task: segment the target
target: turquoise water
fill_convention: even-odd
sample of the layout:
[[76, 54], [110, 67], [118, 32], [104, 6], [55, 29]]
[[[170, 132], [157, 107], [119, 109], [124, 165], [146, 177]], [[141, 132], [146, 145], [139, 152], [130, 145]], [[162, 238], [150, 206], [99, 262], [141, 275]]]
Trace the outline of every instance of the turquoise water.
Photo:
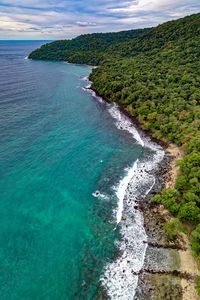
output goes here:
[[[82, 88], [87, 83], [82, 79], [90, 73], [91, 67], [53, 62], [30, 61], [25, 58], [31, 50], [39, 46], [40, 42], [0, 42], [0, 230], [0, 300], [27, 300], [38, 299], [51, 300], [102, 299], [99, 280], [107, 263], [113, 260], [116, 254], [115, 242], [119, 237], [119, 232], [115, 230], [116, 220], [117, 197], [113, 188], [126, 173], [125, 168], [132, 165], [141, 154], [141, 146], [137, 144], [129, 133], [118, 130], [104, 103], [100, 103]], [[91, 195], [95, 190], [99, 190], [105, 197], [96, 198]]]

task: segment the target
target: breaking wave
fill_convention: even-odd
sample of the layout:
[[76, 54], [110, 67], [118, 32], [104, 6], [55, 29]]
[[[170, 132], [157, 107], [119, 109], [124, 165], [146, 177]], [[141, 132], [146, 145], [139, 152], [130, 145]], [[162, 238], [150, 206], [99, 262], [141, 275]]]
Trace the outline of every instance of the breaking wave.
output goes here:
[[[155, 183], [155, 177], [152, 171], [156, 170], [158, 164], [162, 161], [164, 154], [163, 148], [151, 141], [146, 136], [141, 136], [128, 117], [121, 112], [117, 104], [113, 103], [108, 105], [108, 110], [111, 115], [116, 121], [115, 123], [118, 129], [128, 131], [133, 137], [143, 148], [143, 157], [135, 162], [132, 167], [126, 170], [126, 174], [120, 181], [115, 188], [116, 195], [118, 199], [118, 203], [116, 211], [116, 224], [120, 227], [121, 239], [117, 244], [121, 254], [116, 260], [110, 263], [105, 267], [105, 271], [100, 280], [106, 289], [107, 293], [111, 300], [130, 300], [134, 299], [135, 294], [138, 282], [138, 274], [143, 267], [147, 245], [147, 236], [144, 227], [144, 222], [142, 213], [139, 209], [139, 201], [142, 201], [151, 190]], [[99, 102], [105, 102], [102, 98], [97, 96], [95, 92], [90, 89], [91, 85], [89, 81], [87, 87], [84, 89], [90, 92]]]

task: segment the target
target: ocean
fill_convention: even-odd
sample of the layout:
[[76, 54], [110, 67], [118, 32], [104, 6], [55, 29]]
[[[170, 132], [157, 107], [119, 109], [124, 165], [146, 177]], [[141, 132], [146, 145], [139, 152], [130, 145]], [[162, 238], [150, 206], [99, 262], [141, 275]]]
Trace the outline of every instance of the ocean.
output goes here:
[[[162, 149], [141, 136], [128, 119], [120, 111], [116, 105], [106, 103], [85, 86], [89, 84], [86, 78], [91, 72], [91, 66], [69, 64], [62, 62], [54, 62], [34, 61], [27, 59], [27, 54], [45, 42], [39, 41], [0, 41], [0, 230], [0, 300], [86, 300], [105, 299], [105, 293], [113, 300], [129, 300], [134, 299], [138, 276], [134, 274], [142, 268], [146, 249], [146, 235], [143, 225], [142, 213], [134, 209], [135, 201], [148, 193], [154, 184], [154, 176], [149, 173], [163, 157]], [[100, 194], [96, 195], [97, 190]]]

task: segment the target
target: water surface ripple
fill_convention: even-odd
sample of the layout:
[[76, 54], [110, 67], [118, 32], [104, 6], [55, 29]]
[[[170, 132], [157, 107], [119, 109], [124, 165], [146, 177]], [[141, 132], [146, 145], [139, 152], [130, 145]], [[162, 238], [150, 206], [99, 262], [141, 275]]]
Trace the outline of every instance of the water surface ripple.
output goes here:
[[[97, 101], [82, 89], [86, 85], [82, 79], [90, 73], [91, 68], [86, 66], [72, 65], [59, 62], [48, 62], [32, 61], [25, 58], [31, 50], [38, 47], [42, 42], [8, 42], [0, 41], [0, 226], [1, 230], [0, 241], [0, 300], [7, 300], [68, 300], [99, 299], [101, 295], [100, 280], [105, 274], [106, 270], [112, 270], [115, 262], [119, 238], [123, 231], [117, 224], [116, 214], [119, 206], [117, 187], [139, 158], [138, 165], [143, 157], [144, 148], [133, 136], [131, 132], [117, 129], [116, 119], [112, 117], [106, 104]], [[96, 190], [100, 190], [100, 197], [92, 197]], [[133, 240], [137, 241], [137, 236], [133, 236]]]

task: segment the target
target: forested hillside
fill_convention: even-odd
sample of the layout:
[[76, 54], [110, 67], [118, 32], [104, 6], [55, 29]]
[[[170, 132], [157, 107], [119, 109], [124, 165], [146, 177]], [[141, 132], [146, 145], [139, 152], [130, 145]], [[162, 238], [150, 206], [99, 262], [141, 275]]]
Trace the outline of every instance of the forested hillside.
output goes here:
[[113, 33], [101, 33], [87, 34], [79, 36], [71, 40], [65, 40], [57, 41], [43, 45], [41, 48], [37, 49], [30, 54], [29, 58], [33, 59], [54, 60], [65, 60], [72, 63], [80, 63], [84, 64], [97, 65], [105, 59], [106, 55], [106, 50], [112, 46], [116, 49], [116, 45], [126, 42], [142, 35], [152, 30], [147, 28], [148, 29], [143, 29], [124, 31]]
[[114, 38], [112, 34], [104, 35], [89, 35], [80, 37], [71, 41], [63, 41], [45, 45], [40, 49], [33, 52], [29, 57], [36, 59], [62, 59], [73, 62], [93, 64], [100, 64], [98, 68], [94, 69], [90, 77], [93, 82], [92, 87], [102, 96], [121, 105], [130, 115], [136, 117], [144, 130], [150, 130], [153, 136], [159, 139], [175, 143], [184, 150], [185, 155], [180, 164], [181, 173], [174, 189], [163, 190], [162, 194], [155, 197], [156, 201], [164, 203], [169, 210], [179, 219], [185, 222], [189, 222], [193, 231], [190, 235], [193, 250], [200, 259], [200, 130], [200, 29], [200, 13], [174, 21], [168, 22], [157, 27], [145, 30], [123, 32]]

